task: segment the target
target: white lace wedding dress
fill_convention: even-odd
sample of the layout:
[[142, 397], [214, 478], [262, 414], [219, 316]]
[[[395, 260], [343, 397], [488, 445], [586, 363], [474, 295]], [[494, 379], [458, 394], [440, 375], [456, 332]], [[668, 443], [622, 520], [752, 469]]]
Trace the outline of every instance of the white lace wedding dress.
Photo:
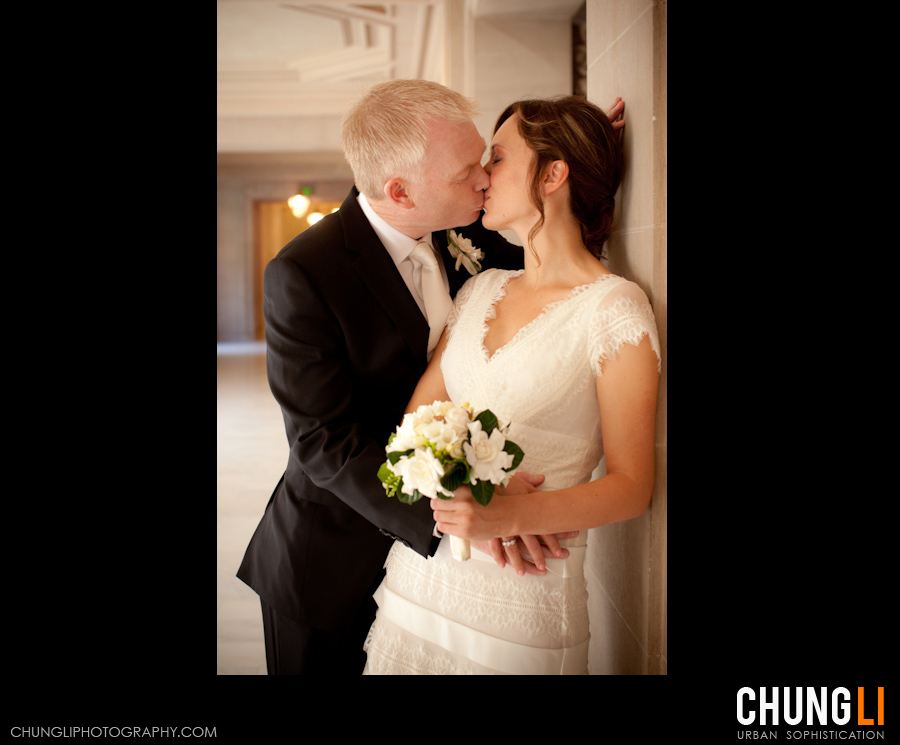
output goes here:
[[[646, 334], [659, 357], [659, 346], [653, 311], [639, 286], [611, 274], [574, 290], [566, 299], [552, 304], [490, 357], [482, 344], [496, 304], [505, 295], [507, 282], [523, 273], [489, 269], [471, 279], [459, 293], [448, 322], [449, 342], [441, 363], [447, 391], [455, 403], [469, 402], [477, 411], [488, 408], [509, 428], [509, 437], [526, 452], [520, 469], [546, 476], [542, 490], [558, 489], [586, 482], [602, 458], [603, 449], [595, 381], [604, 360], [613, 359], [624, 344], [638, 344]], [[374, 596], [380, 608], [365, 644], [368, 660], [364, 674], [587, 674], [589, 632], [586, 585], [583, 569], [587, 532], [567, 542], [568, 560], [547, 559], [547, 575], [519, 577], [511, 568], [499, 569], [491, 557], [473, 549], [471, 561], [454, 561], [445, 535], [436, 554], [428, 559], [396, 542], [388, 557], [386, 578]]]

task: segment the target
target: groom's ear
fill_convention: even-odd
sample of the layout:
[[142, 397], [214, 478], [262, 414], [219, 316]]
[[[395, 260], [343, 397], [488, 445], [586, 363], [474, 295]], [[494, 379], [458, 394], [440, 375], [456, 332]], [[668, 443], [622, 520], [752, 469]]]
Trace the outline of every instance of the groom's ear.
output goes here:
[[541, 182], [542, 188], [542, 194], [545, 196], [559, 189], [568, 180], [569, 169], [565, 161], [557, 160], [550, 163], [546, 168]]
[[384, 191], [385, 197], [398, 206], [407, 209], [409, 209], [415, 206], [406, 184], [400, 177], [392, 177], [385, 182], [384, 187]]

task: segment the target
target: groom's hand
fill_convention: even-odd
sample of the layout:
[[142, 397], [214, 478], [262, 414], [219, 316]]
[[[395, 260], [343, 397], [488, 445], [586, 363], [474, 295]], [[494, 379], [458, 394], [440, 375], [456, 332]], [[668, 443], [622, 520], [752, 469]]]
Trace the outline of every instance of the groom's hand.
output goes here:
[[[544, 482], [545, 478], [543, 474], [532, 474], [519, 469], [513, 478], [518, 477], [530, 486], [535, 487], [529, 491], [533, 491]], [[506, 492], [507, 494], [511, 493], [508, 486]], [[512, 478], [509, 482], [512, 483]]]
[[472, 542], [472, 547], [492, 557], [497, 565], [502, 569], [509, 563], [513, 570], [520, 576], [531, 575], [542, 576], [546, 575], [546, 568], [543, 564], [539, 565], [512, 548], [503, 546], [499, 537], [488, 541], [480, 541]]
[[[536, 536], [513, 536], [508, 539], [494, 539], [489, 546], [490, 552], [495, 561], [502, 569], [508, 562], [516, 573], [523, 577], [527, 574], [543, 576], [546, 572], [546, 566], [545, 559], [553, 558], [566, 559], [569, 555], [569, 551], [560, 545], [559, 540], [577, 537], [579, 533], [576, 531], [552, 535]], [[504, 547], [503, 542], [509, 543], [512, 539], [516, 541]]]

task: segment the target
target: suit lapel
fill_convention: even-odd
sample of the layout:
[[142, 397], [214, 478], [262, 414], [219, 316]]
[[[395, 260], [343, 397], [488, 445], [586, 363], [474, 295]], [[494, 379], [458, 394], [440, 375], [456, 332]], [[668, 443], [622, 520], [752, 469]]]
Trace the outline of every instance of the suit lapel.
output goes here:
[[338, 212], [343, 224], [346, 249], [356, 255], [354, 266], [363, 282], [385, 311], [393, 320], [406, 339], [414, 354], [425, 359], [429, 332], [428, 325], [387, 251], [370, 225], [357, 201], [358, 191], [354, 187]]

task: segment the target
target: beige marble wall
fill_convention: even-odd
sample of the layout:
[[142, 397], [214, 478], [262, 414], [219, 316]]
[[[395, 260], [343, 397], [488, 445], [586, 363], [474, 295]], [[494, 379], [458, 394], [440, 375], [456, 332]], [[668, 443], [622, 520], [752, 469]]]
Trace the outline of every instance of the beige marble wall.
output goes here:
[[572, 29], [570, 20], [496, 17], [478, 18], [474, 26], [474, 53], [473, 60], [475, 77], [472, 95], [478, 102], [481, 115], [475, 123], [486, 142], [490, 143], [496, 121], [504, 109], [515, 100], [555, 96], [572, 93]]
[[667, 349], [667, 144], [666, 47], [667, 3], [663, 0], [587, 0], [588, 98], [604, 108], [618, 95], [626, 101], [626, 131], [624, 143], [627, 171], [617, 199], [618, 224], [607, 246], [610, 269], [638, 283], [648, 295], [656, 315], [663, 357], [657, 423], [656, 484], [650, 509], [638, 519], [591, 530], [587, 565], [592, 617], [591, 673], [596, 674], [667, 674], [667, 460], [666, 415], [667, 393], [666, 355]]

